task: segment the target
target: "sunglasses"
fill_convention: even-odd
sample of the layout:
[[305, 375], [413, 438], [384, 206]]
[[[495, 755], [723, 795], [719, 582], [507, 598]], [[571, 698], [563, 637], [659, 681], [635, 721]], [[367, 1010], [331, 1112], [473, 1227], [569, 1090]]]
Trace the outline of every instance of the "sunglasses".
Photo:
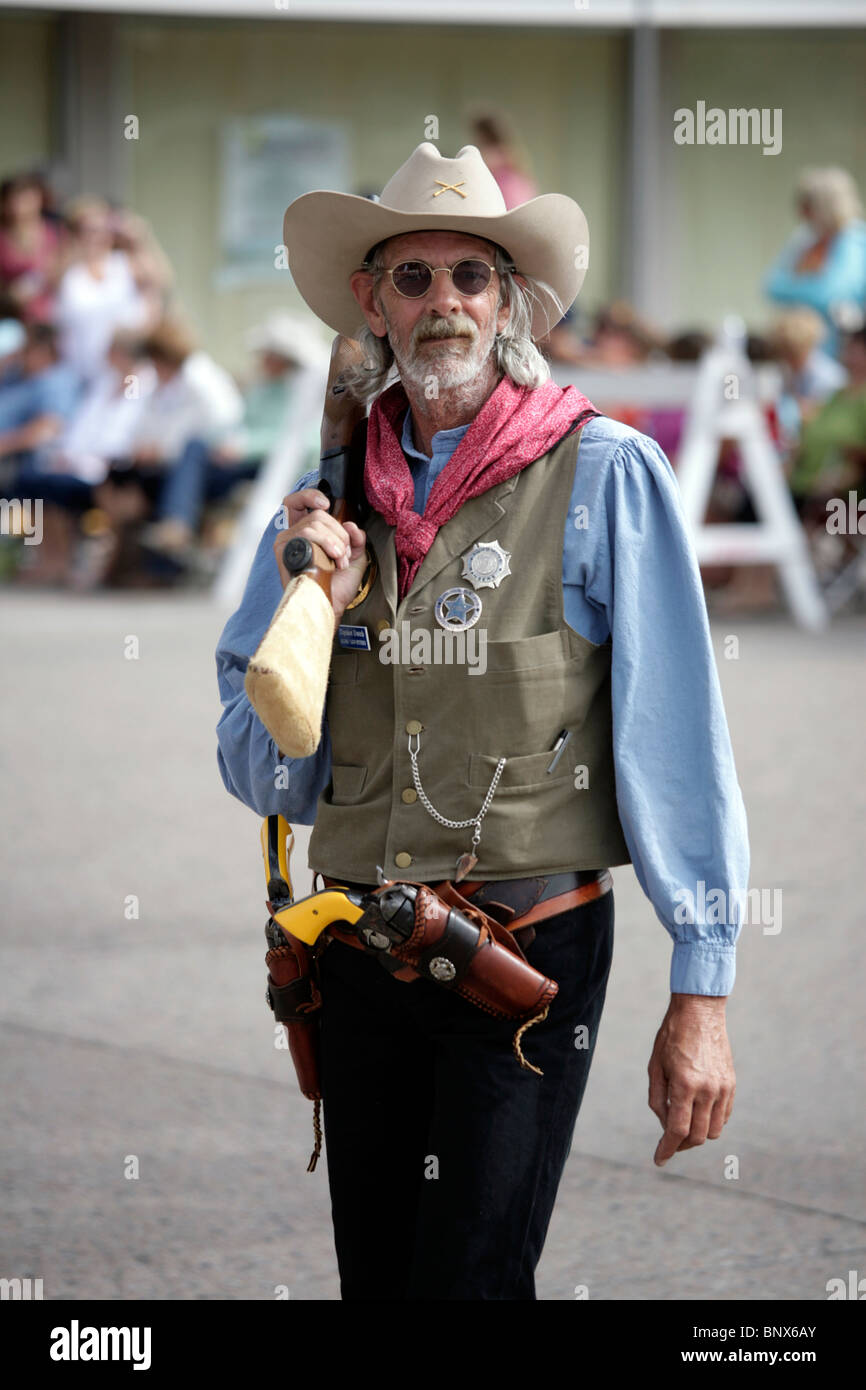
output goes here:
[[435, 273], [439, 270], [448, 271], [455, 289], [462, 295], [470, 297], [480, 294], [489, 286], [495, 266], [478, 259], [464, 259], [451, 266], [432, 267], [420, 260], [403, 261], [387, 271], [394, 289], [403, 297], [412, 299], [424, 296], [432, 286]]

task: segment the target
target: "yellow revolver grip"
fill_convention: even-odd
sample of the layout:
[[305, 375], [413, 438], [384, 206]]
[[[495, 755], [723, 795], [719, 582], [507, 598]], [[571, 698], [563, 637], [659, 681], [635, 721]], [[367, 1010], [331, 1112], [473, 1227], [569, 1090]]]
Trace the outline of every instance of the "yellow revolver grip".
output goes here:
[[330, 888], [301, 899], [282, 909], [274, 912], [274, 920], [298, 939], [306, 944], [312, 945], [324, 929], [335, 922], [355, 923], [364, 914], [364, 909], [350, 901], [346, 890]]
[[[351, 900], [347, 890], [334, 887], [310, 895], [297, 901], [288, 901], [281, 908], [278, 901], [293, 897], [290, 873], [290, 857], [294, 840], [293, 831], [282, 815], [270, 815], [262, 822], [261, 839], [265, 875], [269, 896], [273, 901], [273, 919], [304, 944], [313, 944], [328, 925], [338, 921], [353, 923], [363, 915], [363, 909]], [[281, 891], [283, 882], [288, 892]]]

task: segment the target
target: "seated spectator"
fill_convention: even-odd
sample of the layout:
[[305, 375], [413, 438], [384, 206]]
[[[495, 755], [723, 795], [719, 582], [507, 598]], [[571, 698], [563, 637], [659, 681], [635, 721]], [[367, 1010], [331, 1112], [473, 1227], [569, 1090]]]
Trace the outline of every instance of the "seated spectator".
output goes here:
[[654, 356], [661, 356], [664, 350], [664, 337], [639, 316], [632, 306], [625, 301], [614, 301], [611, 305], [600, 310], [595, 317], [592, 335], [583, 360], [586, 366], [607, 368], [628, 367], [641, 364]]
[[228, 432], [242, 421], [243, 401], [232, 377], [205, 352], [197, 348], [187, 329], [176, 319], [166, 317], [144, 341], [141, 349], [155, 370], [157, 384], [135, 427], [126, 458], [114, 460], [105, 479], [95, 490], [97, 504], [118, 528], [148, 519], [171, 470], [182, 467], [189, 452], [221, 444]]
[[585, 362], [586, 350], [575, 329], [574, 309], [569, 309], [562, 318], [547, 335], [537, 341], [538, 348], [553, 364], [580, 366]]
[[17, 363], [6, 369], [0, 381], [0, 459], [12, 461], [19, 467], [34, 464], [37, 451], [62, 432], [77, 406], [81, 391], [81, 383], [75, 371], [59, 359], [56, 330], [49, 324], [31, 323], [26, 330], [26, 340], [19, 350]]
[[138, 289], [127, 253], [113, 248], [114, 232], [111, 209], [104, 200], [84, 197], [73, 201], [66, 212], [70, 236], [63, 255], [63, 269], [58, 286], [56, 312], [61, 354], [87, 383], [91, 383], [105, 365], [106, 356], [115, 333], [120, 329], [146, 334], [155, 322], [155, 307]]
[[[613, 371], [640, 366], [663, 354], [663, 337], [640, 317], [627, 301], [615, 301], [598, 311], [594, 320], [590, 340], [585, 346], [581, 364], [591, 370]], [[645, 430], [647, 413], [643, 407], [636, 406], [627, 397], [605, 396], [604, 404], [605, 414], [640, 431]]]
[[750, 331], [746, 333], [745, 344], [745, 352], [750, 362], [756, 365], [770, 363], [775, 360], [774, 348], [768, 336]]
[[688, 329], [682, 331], [669, 340], [666, 345], [666, 352], [669, 359], [674, 362], [695, 363], [699, 361], [705, 351], [709, 349], [712, 343], [711, 335], [700, 329]]
[[[847, 383], [826, 400], [804, 424], [789, 481], [795, 506], [814, 543], [813, 558], [826, 583], [832, 569], [842, 573], [850, 551], [857, 559], [857, 535], [831, 536], [827, 529], [827, 499], [834, 496], [847, 500], [847, 490], [855, 490], [861, 499], [866, 491], [866, 328], [843, 338], [842, 361], [848, 375]], [[712, 608], [718, 615], [778, 605], [778, 577], [774, 566], [738, 566], [733, 579], [720, 596], [716, 596]], [[730, 519], [739, 522], [756, 520], [750, 500], [745, 498], [741, 510]], [[828, 566], [827, 542], [832, 552], [839, 551], [841, 559]], [[858, 581], [848, 591], [855, 592]]]
[[[256, 374], [243, 394], [243, 422], [219, 444], [210, 448], [203, 444], [187, 449], [180, 464], [166, 478], [157, 507], [158, 521], [148, 528], [142, 540], [150, 549], [181, 556], [195, 539], [204, 505], [228, 496], [239, 483], [252, 479], [288, 433], [296, 404], [295, 385], [298, 372], [304, 368], [320, 369], [324, 379], [327, 369], [327, 351], [320, 337], [307, 320], [287, 313], [274, 313], [265, 324], [248, 332], [245, 345], [259, 356]], [[319, 453], [319, 427], [317, 421], [311, 428], [304, 457], [295, 477], [285, 482], [290, 489], [301, 474], [317, 464]]]
[[866, 327], [844, 337], [841, 357], [848, 374], [847, 383], [835, 392], [804, 425], [790, 480], [791, 491], [801, 514], [811, 498], [820, 501], [836, 492], [854, 488], [862, 494], [866, 469]]
[[107, 477], [111, 461], [127, 455], [143, 412], [157, 381], [153, 366], [142, 357], [137, 338], [118, 333], [111, 346], [106, 367], [85, 392], [78, 409], [58, 436], [36, 452], [33, 465], [20, 471], [15, 487], [15, 496], [43, 500], [43, 542], [26, 561], [21, 577], [31, 582], [66, 583], [72, 580], [73, 545], [80, 519], [95, 506], [95, 488]]
[[783, 390], [776, 407], [785, 446], [790, 448], [796, 445], [803, 423], [813, 416], [821, 404], [845, 383], [847, 375], [843, 366], [818, 346], [825, 337], [824, 323], [814, 310], [801, 308], [792, 310], [776, 319], [770, 329], [770, 337], [775, 357], [783, 372]]
[[21, 174], [4, 180], [0, 186], [0, 290], [11, 297], [24, 320], [30, 322], [47, 322], [52, 320], [57, 279], [60, 236], [54, 224], [44, 216], [45, 190], [41, 180], [37, 175]]
[[168, 257], [159, 243], [149, 222], [139, 214], [127, 208], [119, 207], [112, 210], [113, 245], [115, 250], [125, 253], [137, 289], [149, 307], [154, 326], [167, 312], [175, 277]]
[[40, 465], [50, 474], [77, 478], [92, 487], [102, 482], [108, 474], [111, 461], [126, 457], [131, 449], [157, 383], [156, 370], [144, 354], [140, 340], [134, 335], [123, 331], [115, 335], [108, 353], [106, 364], [82, 396], [77, 410], [65, 430], [40, 456]]

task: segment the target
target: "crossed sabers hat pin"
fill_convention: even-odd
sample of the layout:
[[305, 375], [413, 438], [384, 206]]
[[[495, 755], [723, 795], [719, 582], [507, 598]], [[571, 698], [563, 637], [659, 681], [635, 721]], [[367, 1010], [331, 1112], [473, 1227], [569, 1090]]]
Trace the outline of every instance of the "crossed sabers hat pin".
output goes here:
[[458, 192], [461, 197], [466, 198], [467, 194], [462, 191], [462, 186], [466, 180], [462, 180], [454, 184], [450, 184], [440, 180], [435, 180], [436, 184], [440, 185], [433, 194], [434, 198], [440, 196], [440, 194], [446, 191], [453, 191]]

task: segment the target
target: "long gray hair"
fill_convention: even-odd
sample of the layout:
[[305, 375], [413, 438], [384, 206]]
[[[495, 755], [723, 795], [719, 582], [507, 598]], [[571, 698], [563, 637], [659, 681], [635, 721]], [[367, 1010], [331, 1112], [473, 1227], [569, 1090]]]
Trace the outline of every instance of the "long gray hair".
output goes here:
[[[508, 303], [511, 311], [505, 328], [495, 336], [492, 351], [497, 369], [519, 386], [538, 387], [551, 376], [548, 363], [534, 343], [531, 331], [533, 305], [539, 300], [539, 290], [543, 289], [553, 304], [557, 316], [548, 325], [553, 328], [565, 311], [552, 287], [537, 278], [525, 276], [526, 286], [520, 284], [515, 277], [513, 261], [501, 247], [495, 246], [494, 263], [500, 282], [499, 306]], [[343, 373], [346, 387], [356, 399], [368, 405], [385, 387], [392, 373], [397, 377], [393, 351], [387, 337], [377, 337], [365, 323], [356, 336], [364, 354], [362, 364]], [[383, 241], [372, 248], [362, 268], [372, 272], [376, 291], [385, 273]]]

